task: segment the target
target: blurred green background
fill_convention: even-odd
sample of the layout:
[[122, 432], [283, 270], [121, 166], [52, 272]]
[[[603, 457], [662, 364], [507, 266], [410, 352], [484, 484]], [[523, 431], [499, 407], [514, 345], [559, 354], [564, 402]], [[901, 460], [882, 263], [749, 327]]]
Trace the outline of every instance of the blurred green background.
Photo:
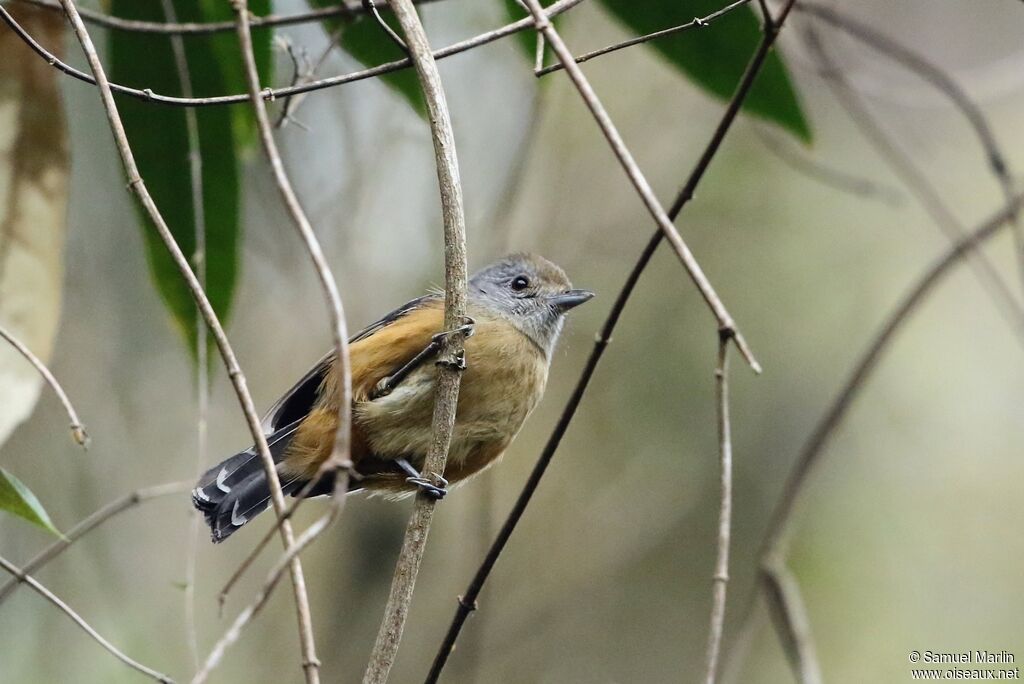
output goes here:
[[[909, 682], [908, 651], [1007, 650], [1024, 659], [1023, 349], [968, 268], [944, 282], [899, 336], [835, 436], [800, 505], [789, 563], [803, 589], [825, 678], [829, 682]], [[662, 248], [645, 274], [554, 462], [489, 582], [449, 664], [445, 682], [695, 682], [702, 674], [719, 503], [713, 384], [715, 324], [671, 252]], [[806, 20], [796, 15], [780, 43], [816, 138], [810, 148], [741, 116], [678, 225], [766, 368], [759, 378], [734, 359], [732, 385], [736, 484], [726, 643], [730, 644], [752, 585], [755, 553], [783, 481], [800, 447], [889, 311], [947, 243], [909, 194], [857, 197], [798, 172], [764, 144], [766, 134], [797, 154], [892, 189], [900, 184], [839, 108], [795, 32]], [[552, 369], [547, 395], [501, 463], [453, 494], [439, 507], [392, 682], [421, 681], [461, 594], [550, 433], [621, 283], [654, 227], [564, 74], [548, 76], [539, 88], [514, 41], [506, 40], [439, 63], [452, 110], [465, 189], [471, 267], [479, 267], [509, 250], [531, 250], [551, 258], [598, 298], [573, 313]], [[68, 440], [65, 415], [49, 391], [0, 449], [0, 462], [35, 491], [61, 530], [135, 488], [194, 477], [196, 444], [194, 366], [151, 282], [136, 218], [95, 90], [67, 79], [59, 81], [69, 119], [72, 166], [61, 321], [51, 365], [90, 427], [93, 447], [84, 455]], [[441, 231], [431, 144], [425, 123], [392, 91], [372, 80], [311, 95], [279, 138], [289, 170], [334, 267], [353, 331], [442, 279]], [[183, 590], [192, 506], [186, 494], [152, 501], [111, 520], [37, 575], [125, 653], [182, 680], [193, 672], [186, 641]], [[228, 330], [258, 406], [263, 410], [322, 354], [330, 339], [316, 279], [280, 203], [263, 157], [256, 151], [243, 161], [243, 246], [236, 302]], [[937, 3], [869, 1], [846, 10], [935, 59], [983, 106], [1014, 170], [1024, 168], [1024, 56], [1020, 51], [1024, 7], [1012, 2]], [[352, 496], [339, 523], [303, 557], [326, 682], [358, 681], [373, 643], [410, 505]], [[1002, 195], [969, 128], [947, 102], [921, 82], [839, 33], [823, 34], [870, 106], [934, 182], [960, 221], [972, 226], [998, 208]], [[648, 49], [630, 49], [593, 61], [585, 68], [660, 197], [668, 203], [688, 174], [724, 109]], [[113, 682], [139, 679], [32, 592], [22, 588], [0, 608], [0, 682]], [[263, 518], [217, 548], [200, 532], [195, 596], [200, 652], [204, 655], [262, 581], [278, 550], [265, 553], [218, 617], [216, 594], [271, 521]], [[301, 680], [291, 591], [283, 585], [216, 673], [215, 682]], [[448, 0], [422, 8], [432, 41], [439, 46], [502, 24], [501, 3]], [[222, 367], [213, 372], [208, 465], [248, 445], [250, 439]], [[596, 6], [585, 2], [561, 24], [570, 46], [582, 52], [628, 36]], [[762, 618], [738, 682], [792, 682], [776, 637]], [[52, 540], [22, 520], [0, 515], [0, 554], [20, 564]], [[986, 253], [1020, 294], [1008, 232], [989, 243]], [[284, 30], [315, 56], [326, 40], [316, 25]], [[355, 69], [352, 59], [334, 54], [322, 73]], [[300, 528], [324, 510], [316, 501], [298, 515]], [[288, 78], [287, 58], [278, 52], [279, 81]], [[4, 365], [22, 361], [0, 348]]]

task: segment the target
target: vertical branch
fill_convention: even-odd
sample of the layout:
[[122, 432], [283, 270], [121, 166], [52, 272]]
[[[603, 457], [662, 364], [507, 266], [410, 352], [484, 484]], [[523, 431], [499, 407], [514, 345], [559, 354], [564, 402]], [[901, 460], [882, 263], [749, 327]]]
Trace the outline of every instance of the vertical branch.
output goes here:
[[[137, 196], [185, 282], [216, 342], [252, 436], [268, 481], [272, 505], [279, 518], [285, 508], [284, 498], [274, 463], [243, 373], [221, 324], [204, 291], [151, 196], [140, 174], [112, 93], [111, 87], [91, 38], [78, 12], [74, 0], [61, 0], [61, 4], [82, 47], [99, 90], [107, 119], [128, 180], [128, 186]], [[300, 625], [308, 621], [309, 606], [304, 577], [299, 559], [295, 558], [290, 567], [293, 590]], [[294, 544], [294, 535], [290, 524], [286, 521], [279, 526], [285, 546]]]
[[[206, 267], [206, 233], [202, 159], [197, 114], [194, 108], [186, 108], [184, 112], [187, 139], [191, 197], [195, 238], [195, 250], [192, 256], [192, 262], [199, 284], [204, 290], [207, 284]], [[209, 396], [208, 333], [198, 307], [196, 313], [196, 390], [197, 408], [195, 472], [198, 479], [207, 460], [208, 407]], [[189, 532], [187, 541], [184, 598], [186, 641], [195, 668], [200, 664], [195, 615], [195, 577], [201, 516], [194, 508], [190, 513]], [[190, 71], [183, 39], [179, 33], [169, 36], [182, 97], [193, 97]], [[172, 0], [160, 0], [167, 22], [177, 23], [177, 14]]]
[[[411, 0], [392, 0], [391, 6], [404, 34], [426, 101], [434, 146], [444, 225], [445, 285], [445, 329], [454, 331], [465, 318], [467, 267], [463, 199], [453, 131], [442, 83], [427, 37]], [[432, 498], [421, 494], [416, 497], [413, 513], [408, 524], [381, 624], [364, 678], [364, 684], [380, 684], [385, 682], [396, 657], [436, 503]], [[424, 468], [424, 476], [435, 477], [443, 475], [454, 425], [461, 375], [455, 360], [462, 355], [463, 339], [460, 334], [445, 335], [441, 352], [432, 425], [433, 437]]]
[[720, 506], [717, 545], [717, 556], [712, 582], [712, 604], [708, 642], [707, 646], [705, 684], [714, 684], [717, 678], [720, 650], [725, 618], [727, 586], [729, 575], [729, 555], [731, 531], [732, 491], [732, 450], [728, 382], [728, 336], [722, 335], [719, 342], [718, 360], [715, 375], [720, 466]]

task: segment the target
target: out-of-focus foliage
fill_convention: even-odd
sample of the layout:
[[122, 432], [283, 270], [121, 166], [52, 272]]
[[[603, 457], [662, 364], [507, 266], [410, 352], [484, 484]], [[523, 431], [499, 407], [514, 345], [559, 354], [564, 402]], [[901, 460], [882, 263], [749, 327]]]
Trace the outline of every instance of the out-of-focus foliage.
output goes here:
[[[760, 39], [761, 33], [758, 21], [748, 3], [718, 19], [707, 29], [698, 28], [682, 34], [650, 41], [647, 45], [659, 53], [697, 84], [716, 97], [726, 100], [731, 97]], [[811, 128], [801, 108], [787, 69], [777, 51], [769, 55], [743, 106], [744, 110], [778, 124], [806, 143], [812, 140]], [[609, 12], [638, 35], [648, 34], [690, 21], [695, 17], [702, 17], [722, 8], [721, 0], [693, 0], [683, 3], [673, 0], [600, 0]]]
[[[50, 359], [60, 314], [67, 198], [68, 158], [64, 111], [57, 87], [58, 73], [29, 51], [12, 31], [0, 31], [0, 323], [46, 362]], [[17, 353], [0, 340], [0, 443], [29, 415], [38, 398], [42, 382], [38, 372]], [[17, 4], [7, 8], [30, 32], [60, 54], [64, 23], [57, 13]]]
[[57, 536], [62, 536], [52, 522], [46, 511], [35, 495], [19, 480], [0, 466], [0, 509], [7, 512], [20, 517], [40, 527]]
[[[386, 33], [373, 17], [365, 13], [355, 17], [342, 17], [329, 19], [322, 24], [329, 36], [338, 35], [337, 42], [344, 51], [365, 66], [370, 67], [405, 58], [405, 54]], [[426, 110], [415, 71], [411, 68], [385, 74], [379, 78], [401, 95], [420, 116], [426, 117]], [[337, 6], [337, 0], [309, 0], [311, 6], [320, 8]], [[388, 11], [383, 11], [380, 16], [400, 35], [392, 14]]]
[[[240, 149], [254, 140], [251, 114], [246, 106], [196, 108], [202, 164], [202, 207], [205, 219], [207, 293], [215, 310], [223, 319], [229, 315], [236, 281], [240, 243], [239, 210], [241, 199], [238, 179]], [[191, 258], [196, 248], [196, 220], [191, 183], [185, 110], [126, 98], [119, 105], [141, 174], [184, 253]], [[115, 31], [109, 39], [111, 74], [115, 81], [168, 94], [181, 94], [180, 79], [169, 36]], [[185, 50], [193, 90], [196, 96], [245, 92], [246, 88], [237, 38], [231, 33], [185, 38]], [[138, 211], [152, 276], [162, 297], [190, 349], [195, 353], [196, 312], [194, 302], [173, 262], [142, 211]], [[231, 19], [232, 11], [228, 3], [205, 0], [199, 4], [186, 0], [174, 0], [175, 10], [180, 21], [209, 21]], [[113, 0], [110, 11], [125, 18], [165, 21], [160, 3]], [[263, 82], [271, 82], [270, 30], [254, 31], [254, 48]], [[270, 12], [270, 0], [250, 1], [250, 10], [262, 14]]]

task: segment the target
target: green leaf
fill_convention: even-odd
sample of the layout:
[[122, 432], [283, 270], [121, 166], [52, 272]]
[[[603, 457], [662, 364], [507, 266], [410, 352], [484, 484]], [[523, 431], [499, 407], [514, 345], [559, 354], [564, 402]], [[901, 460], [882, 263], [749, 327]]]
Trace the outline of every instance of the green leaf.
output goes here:
[[37, 498], [21, 481], [0, 466], [0, 509], [18, 516], [48, 531], [58, 537], [64, 538], [58, 529], [54, 526], [45, 510]]
[[[530, 64], [534, 63], [536, 54], [537, 30], [528, 30], [516, 33], [514, 37], [516, 43], [520, 45]], [[515, 0], [503, 0], [506, 16], [509, 22], [515, 22], [531, 15]]]
[[[337, 31], [339, 36], [338, 42], [342, 49], [364, 66], [371, 67], [405, 58], [405, 54], [384, 31], [372, 16], [362, 14], [354, 18], [346, 17], [333, 17], [324, 21], [323, 25], [329, 36], [333, 36]], [[421, 117], [426, 117], [426, 107], [415, 70], [410, 68], [384, 74], [378, 78], [399, 93]], [[309, 0], [309, 4], [315, 8], [336, 7], [339, 0]], [[396, 23], [385, 5], [379, 9], [386, 22], [401, 35]]]
[[[205, 220], [207, 293], [214, 308], [223, 321], [229, 314], [237, 276], [239, 243], [239, 147], [254, 138], [248, 105], [196, 108], [202, 166], [202, 202]], [[125, 127], [144, 180], [185, 255], [191, 258], [196, 248], [196, 227], [191, 184], [185, 109], [124, 98], [119, 103]], [[109, 43], [112, 77], [115, 81], [163, 93], [178, 94], [182, 92], [169, 36], [117, 31], [111, 33]], [[194, 96], [244, 92], [246, 88], [238, 48], [232, 33], [212, 37], [187, 37], [184, 42]], [[196, 309], [191, 294], [141, 208], [139, 212], [151, 273], [158, 290], [195, 359]], [[178, 21], [207, 21], [232, 17], [227, 3], [203, 0], [201, 7], [191, 0], [174, 0]], [[164, 21], [160, 3], [134, 0], [113, 0], [111, 10], [118, 17]], [[271, 56], [268, 31], [255, 32], [254, 49], [266, 75]], [[269, 0], [253, 0], [250, 7], [259, 14], [269, 12]]]
[[[220, 73], [216, 76], [222, 80], [222, 85], [212, 79], [206, 80], [211, 74], [205, 72], [197, 73], [190, 55], [189, 61], [194, 89], [223, 87], [221, 93], [230, 94], [246, 93], [248, 89], [238, 38], [234, 32], [225, 32], [198, 39], [211, 43]], [[223, 0], [199, 0], [199, 8], [196, 7], [196, 0], [174, 0], [181, 21], [200, 20], [209, 22], [231, 20], [235, 18], [230, 2]], [[265, 87], [273, 85], [273, 61], [272, 46], [273, 30], [254, 27], [252, 31], [253, 50], [261, 85]], [[254, 144], [256, 140], [256, 128], [250, 105], [231, 108], [235, 117], [237, 140], [245, 146]], [[256, 16], [264, 16], [272, 13], [272, 0], [248, 0], [249, 11]], [[195, 15], [194, 19], [181, 18], [184, 11]], [[213, 90], [208, 90], [209, 94], [218, 94]], [[134, 4], [141, 4], [136, 0]]]
[[[534, 64], [536, 56], [536, 46], [538, 37], [536, 29], [530, 29], [517, 32], [514, 36], [515, 42], [520, 45], [530, 64]], [[503, 0], [507, 20], [511, 23], [531, 16], [529, 12], [525, 9], [515, 0]], [[565, 15], [560, 14], [552, 19], [552, 23], [556, 28], [560, 28], [561, 17]], [[545, 6], [551, 4], [551, 0], [542, 3]]]
[[[648, 45], [708, 92], [724, 101], [730, 99], [761, 37], [760, 25], [750, 5], [739, 8], [716, 20], [709, 26], [650, 41]], [[778, 52], [769, 54], [743, 106], [744, 111], [778, 124], [807, 144], [813, 139], [810, 126], [801, 108], [787, 69]], [[722, 0], [690, 0], [686, 3], [675, 0], [600, 0], [609, 12], [639, 36], [688, 22], [694, 18], [706, 16], [722, 7]]]

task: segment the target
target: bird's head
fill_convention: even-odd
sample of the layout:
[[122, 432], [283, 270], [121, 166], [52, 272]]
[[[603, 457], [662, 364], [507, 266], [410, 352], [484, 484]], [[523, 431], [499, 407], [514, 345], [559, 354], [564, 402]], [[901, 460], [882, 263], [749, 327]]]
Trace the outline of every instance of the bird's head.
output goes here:
[[470, 278], [468, 295], [471, 302], [487, 308], [504, 317], [535, 342], [550, 358], [563, 324], [565, 314], [571, 309], [591, 299], [594, 293], [586, 290], [574, 289], [563, 269], [547, 259], [534, 254], [520, 253], [507, 256], [478, 271]]

